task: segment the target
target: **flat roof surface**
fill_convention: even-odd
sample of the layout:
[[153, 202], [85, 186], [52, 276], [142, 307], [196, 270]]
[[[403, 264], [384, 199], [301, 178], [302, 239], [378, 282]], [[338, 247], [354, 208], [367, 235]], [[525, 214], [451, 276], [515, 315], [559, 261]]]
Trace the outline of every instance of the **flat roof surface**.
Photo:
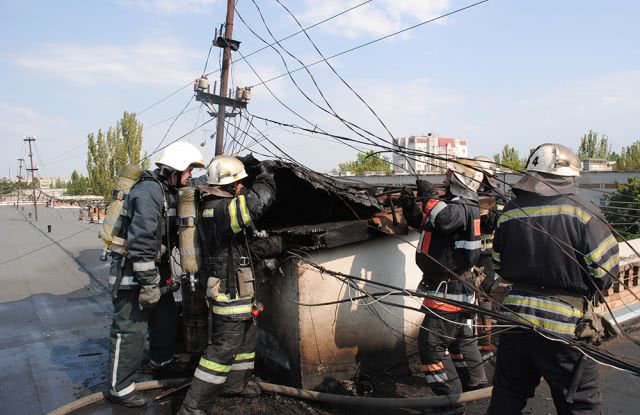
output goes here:
[[[13, 415], [46, 413], [73, 400], [107, 388], [109, 330], [112, 309], [110, 296], [107, 286], [108, 263], [99, 261], [102, 244], [97, 237], [98, 226], [79, 221], [77, 209], [39, 208], [39, 223], [24, 219], [33, 207], [25, 207], [23, 212], [11, 207], [0, 207], [0, 283], [0, 369], [0, 412]], [[639, 412], [634, 404], [640, 395], [640, 383], [637, 377], [601, 365], [601, 389], [606, 413], [633, 414]], [[292, 413], [355, 413], [352, 411], [323, 409], [307, 411], [297, 402], [266, 397], [260, 398], [267, 413], [287, 412]], [[542, 385], [525, 413], [545, 414], [554, 412], [548, 389]], [[628, 341], [616, 340], [606, 347], [614, 353], [640, 360], [640, 348]], [[161, 405], [145, 412], [117, 409], [102, 405], [87, 413], [171, 413], [170, 407]], [[255, 405], [230, 401], [229, 413], [251, 413], [258, 413]], [[467, 414], [484, 414], [486, 401], [468, 406]], [[640, 323], [631, 331], [635, 338], [640, 338]], [[47, 234], [47, 224], [52, 226], [52, 232]]]

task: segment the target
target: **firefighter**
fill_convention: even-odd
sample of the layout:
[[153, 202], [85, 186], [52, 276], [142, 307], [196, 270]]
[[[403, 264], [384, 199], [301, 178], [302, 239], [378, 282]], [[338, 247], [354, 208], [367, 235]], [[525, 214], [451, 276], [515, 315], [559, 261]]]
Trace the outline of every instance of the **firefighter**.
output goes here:
[[[120, 277], [110, 276], [110, 284], [115, 284], [114, 314], [111, 329], [109, 392], [108, 397], [112, 402], [129, 407], [139, 407], [146, 404], [146, 398], [135, 392], [134, 378], [142, 363], [146, 329], [149, 329], [150, 363], [153, 368], [166, 367], [172, 360], [176, 342], [177, 310], [171, 290], [165, 287], [171, 287], [170, 254], [177, 241], [176, 206], [176, 189], [186, 185], [193, 169], [204, 167], [202, 154], [197, 148], [187, 142], [177, 142], [168, 146], [156, 163], [158, 169], [144, 172], [126, 197], [121, 215], [122, 225], [119, 239], [126, 240], [126, 247], [118, 251], [126, 256], [114, 255], [113, 271], [119, 269]], [[114, 238], [112, 250], [117, 246]]]
[[[481, 250], [479, 262], [476, 268], [479, 272], [481, 277], [478, 285], [484, 293], [488, 293], [492, 292], [492, 286], [494, 295], [499, 295], [500, 291], [498, 288], [500, 282], [496, 281], [495, 274], [493, 267], [492, 257], [494, 233], [499, 214], [503, 209], [507, 199], [503, 192], [499, 189], [498, 184], [495, 178], [496, 172], [496, 162], [492, 159], [486, 156], [479, 156], [475, 158], [484, 175], [479, 191], [486, 196], [494, 197], [495, 201], [492, 208], [485, 210], [481, 208]], [[492, 353], [495, 352], [495, 346], [492, 342], [493, 336], [486, 334], [491, 332], [492, 320], [483, 316], [479, 316], [483, 326], [482, 331], [484, 335], [479, 340], [480, 349], [484, 352]], [[480, 307], [489, 310], [493, 309], [492, 303], [489, 296], [478, 298]]]
[[227, 156], [216, 156], [208, 169], [208, 184], [212, 186], [202, 201], [200, 231], [202, 252], [207, 279], [207, 298], [211, 306], [213, 321], [212, 343], [207, 347], [196, 368], [191, 386], [180, 409], [179, 414], [207, 414], [218, 394], [254, 397], [261, 393], [257, 384], [249, 381], [254, 367], [256, 336], [257, 331], [255, 318], [262, 308], [255, 300], [255, 265], [249, 247], [253, 234], [255, 221], [259, 220], [275, 200], [275, 184], [272, 162], [266, 161], [261, 163], [251, 156], [240, 159]]
[[[440, 201], [431, 184], [422, 180], [417, 180], [418, 197], [424, 200], [421, 208], [416, 204], [413, 195], [404, 193], [401, 199], [404, 214], [410, 226], [421, 232], [416, 254], [416, 262], [424, 274], [418, 290], [434, 296], [475, 304], [475, 291], [451, 273], [457, 274], [473, 285], [472, 267], [476, 265], [480, 254], [480, 213], [477, 192], [483, 177], [478, 165], [473, 160], [460, 160], [450, 165], [445, 180], [446, 194]], [[484, 387], [487, 382], [477, 342], [473, 337], [473, 314], [459, 307], [426, 298], [423, 304], [426, 314], [419, 333], [418, 344], [422, 370], [431, 389], [438, 395], [446, 395]]]
[[506, 197], [500, 190], [495, 179], [496, 169], [496, 162], [485, 156], [479, 156], [475, 158], [484, 175], [483, 180], [478, 191], [495, 198], [495, 208], [481, 213], [481, 242], [482, 240], [481, 254], [478, 266], [484, 268], [486, 277], [493, 282], [494, 275], [491, 257], [495, 227], [499, 213], [504, 207]]
[[[516, 198], [508, 203], [498, 221], [493, 254], [496, 273], [513, 284], [512, 290], [502, 302], [511, 317], [518, 316], [545, 331], [568, 339], [590, 341], [598, 340], [590, 328], [606, 322], [592, 311], [600, 292], [607, 290], [613, 282], [611, 275], [618, 275], [618, 244], [605, 223], [599, 219], [600, 213], [596, 206], [577, 197], [575, 178], [579, 176], [581, 164], [577, 156], [564, 145], [547, 143], [539, 146], [531, 153], [526, 166], [527, 174], [512, 187]], [[563, 343], [550, 340], [532, 332], [524, 330], [502, 334], [498, 350], [493, 392], [488, 414], [520, 414], [528, 399], [533, 396], [542, 376], [550, 387], [558, 414], [601, 414], [601, 405], [596, 362], [583, 357], [581, 352]]]

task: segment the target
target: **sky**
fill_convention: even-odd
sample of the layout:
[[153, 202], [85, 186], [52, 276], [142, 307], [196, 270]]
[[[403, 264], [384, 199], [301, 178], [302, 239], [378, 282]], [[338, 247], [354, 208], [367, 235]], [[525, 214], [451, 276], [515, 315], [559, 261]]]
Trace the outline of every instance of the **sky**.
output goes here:
[[[493, 0], [329, 60], [346, 85], [322, 62], [309, 68], [314, 80], [303, 70], [291, 75], [309, 100], [303, 96], [288, 76], [261, 85], [257, 73], [263, 81], [286, 72], [282, 58], [290, 68], [317, 61], [321, 57], [303, 34], [282, 42], [281, 58], [271, 47], [232, 66], [232, 86], [254, 86], [248, 114], [342, 135], [359, 138], [326, 109], [323, 96], [339, 116], [385, 139], [430, 132], [469, 140], [470, 155], [494, 155], [507, 143], [524, 153], [541, 142], [559, 142], [576, 149], [581, 135], [591, 129], [606, 134], [616, 151], [640, 138], [640, 46], [637, 29], [640, 2], [580, 0]], [[1, 176], [17, 174], [17, 157], [27, 154], [22, 136], [36, 136], [34, 159], [41, 176], [69, 176], [73, 168], [85, 173], [87, 134], [116, 124], [124, 111], [136, 112], [144, 126], [144, 150], [151, 154], [166, 134], [165, 144], [184, 135], [210, 118], [205, 109], [193, 99], [192, 81], [202, 74], [215, 30], [225, 21], [226, 2], [222, 0], [142, 0], [66, 1], [0, 0], [0, 110]], [[308, 35], [326, 57], [473, 3], [473, 0], [373, 0], [349, 13], [308, 30]], [[357, 151], [325, 137], [279, 127], [254, 119], [250, 134], [258, 139], [258, 129], [289, 156], [316, 170], [327, 170], [355, 157]], [[237, 13], [267, 42], [279, 39], [299, 30], [295, 21], [276, 0], [237, 0]], [[305, 28], [364, 0], [280, 0]], [[236, 15], [233, 37], [241, 42], [240, 51], [244, 56], [264, 45]], [[264, 139], [258, 144], [243, 134], [247, 122], [237, 117], [229, 135], [258, 152], [282, 154]], [[213, 155], [213, 122], [182, 138], [199, 146], [208, 159]], [[220, 48], [213, 48], [205, 72], [216, 71], [220, 66]], [[387, 126], [388, 132], [355, 93], [365, 101]], [[185, 87], [161, 103], [147, 108], [180, 88]], [[168, 131], [171, 122], [184, 107], [185, 111]], [[219, 74], [209, 75], [212, 84]], [[262, 22], [256, 4], [264, 15]]]

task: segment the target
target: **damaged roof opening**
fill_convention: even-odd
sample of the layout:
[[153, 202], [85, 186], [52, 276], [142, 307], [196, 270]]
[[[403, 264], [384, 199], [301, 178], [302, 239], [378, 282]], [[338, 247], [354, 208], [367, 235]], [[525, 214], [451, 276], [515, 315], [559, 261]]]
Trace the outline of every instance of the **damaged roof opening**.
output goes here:
[[267, 230], [271, 235], [279, 235], [300, 247], [310, 249], [338, 246], [371, 238], [382, 234], [378, 229], [382, 227], [382, 222], [390, 224], [391, 219], [386, 217], [384, 206], [377, 198], [371, 195], [367, 186], [349, 184], [307, 169], [292, 163], [276, 161], [276, 199], [272, 207], [259, 223], [259, 228]]

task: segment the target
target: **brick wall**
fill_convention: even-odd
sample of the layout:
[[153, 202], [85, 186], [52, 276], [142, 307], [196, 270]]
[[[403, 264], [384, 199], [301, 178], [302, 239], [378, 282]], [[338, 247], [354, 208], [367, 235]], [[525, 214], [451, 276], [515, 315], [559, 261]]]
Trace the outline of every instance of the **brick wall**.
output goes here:
[[[636, 259], [631, 261], [623, 261], [620, 266], [620, 271], [618, 280], [614, 284], [606, 293], [606, 299], [612, 311], [623, 313], [628, 310], [627, 307], [638, 306], [640, 303], [637, 298], [640, 298], [640, 259]], [[608, 315], [608, 310], [604, 304], [598, 307], [598, 311], [604, 315]]]

